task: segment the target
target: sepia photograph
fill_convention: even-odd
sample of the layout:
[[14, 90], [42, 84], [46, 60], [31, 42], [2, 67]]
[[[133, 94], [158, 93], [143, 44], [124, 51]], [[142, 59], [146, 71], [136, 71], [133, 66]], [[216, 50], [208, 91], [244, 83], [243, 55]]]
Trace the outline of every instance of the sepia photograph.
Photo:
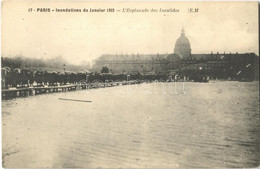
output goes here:
[[9, 168], [258, 168], [260, 164], [260, 124], [259, 101], [259, 3], [255, 1], [188, 1], [109, 1], [35, 1], [1, 0], [1, 90], [2, 168]]

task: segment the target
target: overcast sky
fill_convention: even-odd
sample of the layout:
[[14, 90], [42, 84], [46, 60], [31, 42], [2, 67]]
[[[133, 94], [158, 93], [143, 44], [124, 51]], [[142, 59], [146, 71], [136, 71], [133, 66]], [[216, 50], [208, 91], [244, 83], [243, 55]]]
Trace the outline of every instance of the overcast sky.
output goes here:
[[[14, 56], [21, 54], [26, 57], [43, 58], [50, 58], [58, 56], [62, 56], [71, 63], [76, 64], [87, 61], [92, 61], [102, 54], [122, 54], [142, 53], [146, 54], [167, 53], [173, 53], [175, 43], [180, 34], [183, 25], [186, 35], [190, 41], [191, 45], [192, 53], [229, 52], [237, 52], [242, 53], [249, 52], [253, 52], [259, 55], [258, 44], [258, 6], [257, 2], [191, 2], [184, 3], [178, 2], [115, 2], [111, 3], [107, 2], [66, 2], [61, 3], [43, 2], [4, 2], [2, 5], [2, 56]], [[113, 8], [121, 10], [124, 8], [153, 9], [165, 9], [172, 8], [179, 9], [179, 13], [124, 13], [120, 12], [110, 13], [60, 13], [54, 12], [46, 13], [28, 12], [28, 8], [46, 8], [44, 7], [53, 9], [58, 8], [77, 8], [81, 9], [98, 8]], [[188, 8], [199, 8], [199, 13], [188, 13]]]

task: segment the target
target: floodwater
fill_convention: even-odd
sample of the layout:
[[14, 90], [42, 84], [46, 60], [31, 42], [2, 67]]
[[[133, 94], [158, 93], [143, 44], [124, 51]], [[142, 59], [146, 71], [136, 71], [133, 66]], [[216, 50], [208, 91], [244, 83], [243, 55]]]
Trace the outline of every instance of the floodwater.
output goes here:
[[[238, 168], [259, 166], [260, 152], [259, 144], [260, 140], [259, 99], [259, 82], [239, 82], [217, 81], [208, 83], [194, 83], [190, 82], [180, 83], [156, 83], [114, 87], [72, 92], [40, 95], [26, 98], [19, 98], [2, 102], [3, 166], [14, 168], [18, 167], [27, 168], [43, 167], [66, 168], [76, 167], [93, 168], [173, 168], [234, 167]], [[83, 102], [62, 100], [58, 98], [84, 100], [93, 102]]]

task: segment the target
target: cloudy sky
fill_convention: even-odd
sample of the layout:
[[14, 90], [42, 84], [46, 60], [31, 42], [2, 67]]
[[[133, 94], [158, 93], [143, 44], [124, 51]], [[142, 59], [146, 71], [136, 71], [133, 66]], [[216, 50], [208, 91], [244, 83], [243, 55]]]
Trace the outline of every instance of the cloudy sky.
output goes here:
[[[180, 35], [181, 29], [183, 26], [191, 44], [192, 53], [228, 52], [253, 52], [259, 55], [258, 42], [258, 19], [257, 2], [188, 2], [186, 3], [180, 2], [104, 2], [100, 3], [96, 2], [13, 2], [4, 2], [2, 5], [2, 56], [8, 56], [12, 57], [21, 54], [26, 57], [43, 58], [50, 58], [61, 56], [73, 64], [78, 64], [84, 62], [92, 61], [103, 54], [122, 54], [143, 53], [147, 54], [166, 53], [172, 53], [177, 39]], [[34, 9], [41, 8], [61, 9], [68, 8], [82, 9], [97, 8], [114, 8], [121, 11], [123, 8], [140, 9], [165, 9], [174, 8], [179, 10], [178, 14], [170, 12], [144, 13], [124, 13], [120, 12], [110, 13], [75, 13], [65, 13], [49, 12], [45, 13], [37, 12], [28, 12], [29, 7]], [[199, 8], [199, 13], [189, 13], [187, 8]]]

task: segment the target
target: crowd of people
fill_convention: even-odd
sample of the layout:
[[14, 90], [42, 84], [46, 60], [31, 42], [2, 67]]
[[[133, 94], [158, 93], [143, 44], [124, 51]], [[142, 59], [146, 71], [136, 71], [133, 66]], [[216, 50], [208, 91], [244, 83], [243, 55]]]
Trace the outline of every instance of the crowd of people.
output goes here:
[[123, 81], [132, 80], [147, 81], [167, 79], [168, 76], [164, 75], [141, 75], [140, 73], [124, 74], [116, 74], [102, 73], [80, 72], [57, 72], [51, 71], [53, 72], [43, 71], [35, 71], [24, 69], [14, 68], [16, 69], [11, 69], [8, 67], [2, 67], [2, 88], [7, 89], [11, 87], [19, 88], [24, 87], [28, 87], [35, 86], [33, 87], [50, 86], [54, 86], [70, 84], [83, 83], [90, 83], [96, 81], [102, 82]]
[[71, 72], [65, 73], [61, 72], [33, 71], [24, 69], [14, 68], [16, 69], [11, 69], [7, 67], [3, 67], [5, 68], [2, 68], [2, 87], [6, 88], [11, 87], [27, 87], [35, 85], [38, 86], [49, 85], [47, 86], [63, 85], [69, 83], [75, 83], [79, 81], [80, 79], [84, 79], [85, 75], [82, 73], [75, 73]]

